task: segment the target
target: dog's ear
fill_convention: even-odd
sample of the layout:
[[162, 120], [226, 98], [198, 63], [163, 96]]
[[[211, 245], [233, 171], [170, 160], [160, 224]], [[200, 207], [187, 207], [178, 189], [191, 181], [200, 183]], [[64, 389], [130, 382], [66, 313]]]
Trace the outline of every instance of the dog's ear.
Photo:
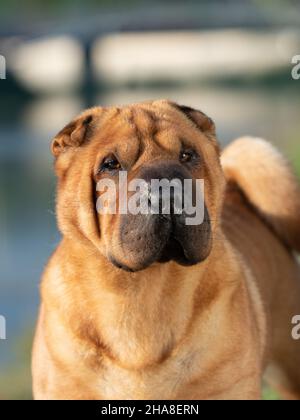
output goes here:
[[197, 128], [210, 137], [215, 137], [216, 133], [215, 125], [212, 119], [202, 112], [194, 109], [190, 107], [180, 105], [176, 105], [177, 109], [179, 110], [187, 116], [189, 120], [191, 120], [197, 127]]
[[51, 150], [53, 154], [56, 158], [63, 152], [72, 147], [78, 147], [84, 144], [89, 140], [91, 132], [92, 127], [93, 117], [92, 111], [86, 111], [85, 113], [76, 118], [64, 127], [55, 137], [52, 142], [51, 146]]

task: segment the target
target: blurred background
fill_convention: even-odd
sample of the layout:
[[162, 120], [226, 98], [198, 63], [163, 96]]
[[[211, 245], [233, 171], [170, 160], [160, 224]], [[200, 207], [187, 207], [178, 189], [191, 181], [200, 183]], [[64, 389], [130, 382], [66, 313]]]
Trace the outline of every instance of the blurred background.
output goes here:
[[[39, 280], [47, 259], [59, 241], [54, 212], [55, 183], [49, 146], [51, 138], [82, 109], [94, 105], [123, 104], [147, 99], [168, 98], [200, 109], [209, 114], [216, 122], [220, 143], [224, 145], [237, 136], [248, 134], [266, 137], [280, 148], [292, 161], [296, 170], [300, 175], [300, 81], [291, 79], [292, 57], [300, 53], [300, 0], [183, 0], [123, 0], [23, 0], [0, 0], [0, 54], [6, 58], [6, 80], [0, 80], [0, 314], [6, 316], [7, 340], [0, 340], [0, 399], [31, 399], [30, 358], [31, 343], [39, 299]], [[277, 398], [271, 391], [266, 389], [264, 398]]]

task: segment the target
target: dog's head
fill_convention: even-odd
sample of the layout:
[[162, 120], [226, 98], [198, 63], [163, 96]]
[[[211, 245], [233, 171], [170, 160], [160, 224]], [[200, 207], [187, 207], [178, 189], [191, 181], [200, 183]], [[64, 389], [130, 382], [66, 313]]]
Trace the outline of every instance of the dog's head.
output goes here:
[[[138, 271], [156, 263], [164, 263], [172, 260], [181, 265], [194, 265], [206, 259], [210, 252], [222, 202], [224, 181], [219, 159], [219, 151], [215, 135], [215, 124], [202, 112], [167, 101], [156, 101], [119, 108], [94, 108], [86, 111], [60, 131], [52, 143], [52, 151], [56, 159], [56, 171], [59, 178], [57, 211], [60, 228], [63, 234], [77, 240], [84, 239], [92, 243], [116, 267], [130, 271]], [[199, 203], [198, 180], [203, 180], [205, 196]], [[185, 207], [187, 200], [191, 199], [189, 210]], [[189, 195], [184, 193], [189, 187]], [[168, 196], [169, 204], [164, 200]], [[178, 207], [182, 204], [182, 212]]]

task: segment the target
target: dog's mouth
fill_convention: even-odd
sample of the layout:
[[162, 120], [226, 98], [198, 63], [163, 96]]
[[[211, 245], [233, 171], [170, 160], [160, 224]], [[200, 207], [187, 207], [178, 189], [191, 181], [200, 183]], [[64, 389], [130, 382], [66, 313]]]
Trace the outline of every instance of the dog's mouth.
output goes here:
[[184, 249], [182, 245], [178, 239], [177, 239], [172, 235], [170, 235], [170, 237], [167, 242], [162, 251], [160, 257], [159, 255], [158, 262], [161, 263], [165, 263], [170, 261], [173, 260], [181, 264], [186, 265], [190, 265], [188, 258], [186, 257]]
[[124, 270], [134, 272], [143, 270], [156, 263], [163, 264], [173, 261], [179, 265], [186, 266], [192, 266], [197, 264], [206, 259], [210, 252], [211, 247], [209, 218], [207, 212], [207, 216], [203, 225], [190, 225], [186, 224], [186, 218], [181, 215], [152, 216], [148, 218], [143, 215], [129, 216], [125, 216], [121, 225], [121, 237], [119, 241], [121, 245], [120, 259], [112, 254], [109, 255], [110, 261], [117, 267]]
[[181, 265], [188, 266], [192, 266], [200, 261], [196, 261], [188, 255], [188, 253], [181, 241], [173, 235], [171, 234], [158, 259], [158, 263], [166, 263], [170, 261], [174, 261]]
[[[167, 263], [171, 261], [174, 261], [179, 264], [185, 266], [191, 266], [199, 262], [189, 258], [186, 251], [180, 241], [171, 234], [157, 259], [152, 262], [157, 262], [161, 264]], [[140, 271], [131, 268], [124, 264], [119, 263], [118, 261], [111, 257], [110, 260], [115, 266], [126, 271], [131, 272]], [[147, 266], [149, 264], [144, 264]]]

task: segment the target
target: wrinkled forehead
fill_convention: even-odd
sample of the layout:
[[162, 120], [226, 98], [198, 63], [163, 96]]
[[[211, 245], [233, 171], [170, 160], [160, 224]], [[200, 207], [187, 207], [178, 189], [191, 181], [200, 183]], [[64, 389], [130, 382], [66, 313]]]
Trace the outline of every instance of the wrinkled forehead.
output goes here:
[[184, 116], [174, 107], [167, 103], [157, 105], [148, 103], [119, 108], [107, 108], [100, 116], [95, 134], [103, 147], [108, 148], [117, 143], [119, 149], [126, 149], [127, 152], [130, 147], [156, 148], [173, 153], [178, 153], [183, 144], [189, 143], [197, 133], [197, 132]]

